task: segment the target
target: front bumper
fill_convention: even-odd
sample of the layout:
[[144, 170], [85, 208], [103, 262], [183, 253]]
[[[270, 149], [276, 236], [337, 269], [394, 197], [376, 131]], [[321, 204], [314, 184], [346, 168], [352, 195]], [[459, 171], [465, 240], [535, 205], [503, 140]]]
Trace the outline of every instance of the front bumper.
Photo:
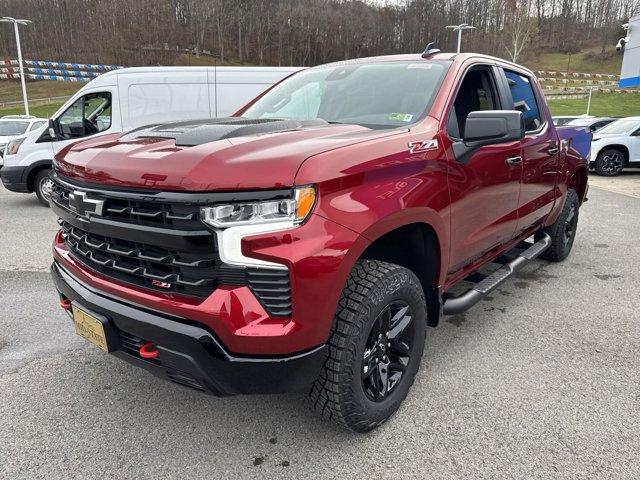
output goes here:
[[8, 190], [20, 193], [29, 193], [27, 182], [27, 168], [23, 166], [3, 166], [0, 170], [0, 174], [3, 186]]
[[[119, 301], [92, 289], [73, 276], [58, 263], [54, 261], [51, 272], [57, 289], [61, 296], [102, 319], [109, 344], [110, 353], [167, 380], [219, 396], [260, 393], [278, 393], [294, 391], [304, 391], [317, 376], [326, 357], [326, 344], [295, 355], [281, 356], [238, 357], [229, 353], [211, 332], [185, 320]], [[157, 345], [159, 356], [154, 359], [144, 359], [137, 354], [135, 346], [141, 342], [151, 342]]]

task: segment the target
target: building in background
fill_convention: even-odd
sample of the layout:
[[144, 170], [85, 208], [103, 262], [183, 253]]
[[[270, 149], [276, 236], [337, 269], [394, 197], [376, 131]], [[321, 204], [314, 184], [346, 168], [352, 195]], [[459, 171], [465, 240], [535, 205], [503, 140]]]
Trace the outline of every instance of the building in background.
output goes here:
[[[640, 87], [640, 14], [630, 19], [627, 30], [627, 37], [619, 42], [619, 47], [624, 49], [624, 54], [619, 83], [620, 88]], [[627, 41], [622, 45], [620, 44], [625, 40]]]

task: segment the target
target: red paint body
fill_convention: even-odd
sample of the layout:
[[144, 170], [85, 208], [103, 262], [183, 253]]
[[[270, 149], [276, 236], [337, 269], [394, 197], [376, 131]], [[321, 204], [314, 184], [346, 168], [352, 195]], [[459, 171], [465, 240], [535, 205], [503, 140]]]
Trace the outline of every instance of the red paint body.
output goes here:
[[[450, 66], [426, 117], [405, 129], [372, 130], [361, 126], [336, 125], [218, 141], [194, 147], [176, 147], [173, 140], [147, 138], [121, 143], [115, 135], [84, 141], [61, 152], [56, 159], [56, 171], [68, 179], [121, 188], [142, 188], [169, 191], [246, 191], [315, 184], [319, 195], [313, 214], [303, 225], [293, 230], [256, 236], [244, 240], [242, 246], [244, 255], [288, 265], [291, 278], [293, 309], [292, 318], [270, 318], [247, 287], [220, 287], [203, 302], [126, 285], [92, 272], [72, 259], [58, 234], [53, 247], [56, 260], [87, 285], [127, 301], [207, 325], [231, 352], [242, 354], [286, 354], [306, 350], [327, 341], [341, 290], [353, 265], [372, 242], [396, 228], [415, 223], [428, 224], [437, 236], [439, 266], [435, 285], [445, 292], [452, 284], [547, 224], [552, 223], [559, 213], [568, 187], [576, 188], [583, 201], [586, 194], [587, 159], [572, 143], [571, 133], [559, 137], [543, 100], [539, 106], [547, 124], [540, 134], [528, 135], [523, 141], [480, 147], [465, 165], [454, 159], [447, 127], [447, 115], [465, 71], [473, 65], [497, 65], [533, 76], [529, 71], [494, 58], [472, 55], [443, 55], [432, 56], [429, 61], [450, 61]], [[409, 143], [437, 139], [438, 148], [410, 153]], [[372, 58], [365, 61], [423, 61], [419, 55]], [[514, 153], [524, 157], [519, 167], [506, 167], [504, 159]], [[553, 145], [560, 146], [558, 154], [548, 154]]]

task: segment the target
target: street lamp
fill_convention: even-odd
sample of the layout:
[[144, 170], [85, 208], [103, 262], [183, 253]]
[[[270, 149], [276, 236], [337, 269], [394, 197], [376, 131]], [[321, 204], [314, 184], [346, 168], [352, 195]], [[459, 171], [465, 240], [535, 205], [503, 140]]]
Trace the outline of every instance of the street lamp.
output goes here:
[[25, 113], [27, 115], [29, 115], [29, 111], [26, 88], [25, 79], [20, 41], [19, 30], [18, 25], [27, 25], [32, 22], [29, 20], [21, 19], [17, 19], [10, 17], [4, 17], [0, 18], [0, 22], [13, 23], [16, 41], [18, 52], [18, 58], [21, 82], [23, 97]]
[[592, 96], [592, 92], [594, 88], [597, 88], [597, 85], [593, 85], [588, 87], [589, 89], [588, 103], [587, 106], [586, 115], [588, 116], [590, 112], [590, 108]]
[[451, 29], [455, 32], [457, 31], [458, 33], [457, 48], [457, 53], [460, 53], [461, 49], [461, 45], [462, 31], [465, 30], [475, 29], [477, 27], [462, 23], [464, 24], [456, 25], [449, 25], [444, 28]]

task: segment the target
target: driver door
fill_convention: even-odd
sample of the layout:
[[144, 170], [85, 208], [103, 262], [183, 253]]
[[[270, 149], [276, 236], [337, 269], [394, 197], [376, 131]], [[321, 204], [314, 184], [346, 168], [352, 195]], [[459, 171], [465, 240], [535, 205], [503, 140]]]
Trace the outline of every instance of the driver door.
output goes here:
[[[513, 239], [518, 221], [518, 205], [522, 176], [522, 146], [520, 140], [482, 146], [460, 156], [456, 156], [455, 148], [448, 149], [448, 160], [449, 168], [448, 179], [451, 202], [451, 219], [449, 275], [453, 275], [465, 270], [486, 255]], [[453, 145], [462, 142], [467, 116], [472, 111], [508, 109], [503, 84], [498, 82], [498, 69], [489, 65], [474, 65], [466, 71], [449, 111], [447, 133]]]
[[111, 92], [104, 91], [85, 94], [77, 99], [59, 116], [54, 120], [57, 136], [57, 140], [53, 142], [54, 155], [71, 143], [99, 134], [109, 133], [113, 131], [113, 109]]

